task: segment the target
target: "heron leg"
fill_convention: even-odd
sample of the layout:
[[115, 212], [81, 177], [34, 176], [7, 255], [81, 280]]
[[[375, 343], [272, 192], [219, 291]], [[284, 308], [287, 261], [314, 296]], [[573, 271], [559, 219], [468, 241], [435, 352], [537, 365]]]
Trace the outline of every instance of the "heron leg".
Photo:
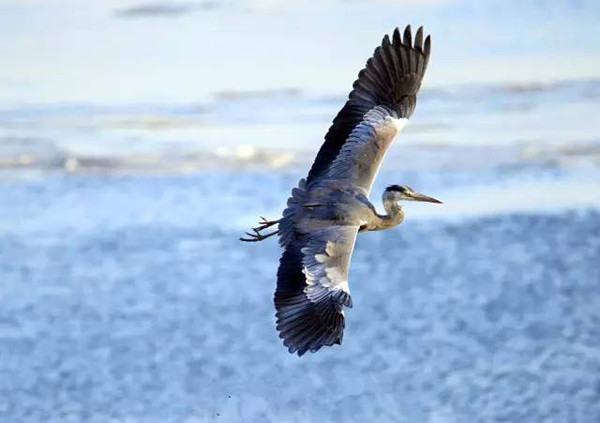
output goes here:
[[250, 242], [256, 242], [261, 241], [279, 233], [279, 230], [270, 233], [265, 235], [261, 234], [256, 228], [253, 228], [254, 233], [251, 233], [247, 232], [244, 234], [248, 235], [248, 238], [242, 238], [244, 237], [238, 238], [241, 240], [239, 241]]
[[259, 226], [252, 229], [260, 231], [279, 223], [281, 219], [275, 220], [270, 221], [265, 218], [261, 216], [260, 217]]
[[265, 235], [260, 232], [278, 223], [282, 219], [274, 220], [270, 221], [261, 216], [259, 222], [259, 226], [252, 228], [253, 233], [246, 232], [246, 235], [248, 235], [248, 238], [240, 238], [241, 241], [248, 242], [256, 242], [261, 241], [270, 237], [278, 233], [278, 230]]

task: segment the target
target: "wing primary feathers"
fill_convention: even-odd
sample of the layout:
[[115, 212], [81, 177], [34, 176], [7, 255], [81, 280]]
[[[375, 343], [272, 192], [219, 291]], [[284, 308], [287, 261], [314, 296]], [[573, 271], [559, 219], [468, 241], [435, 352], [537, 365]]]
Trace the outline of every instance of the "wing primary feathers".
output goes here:
[[396, 27], [393, 33], [393, 38], [392, 36], [393, 41], [393, 45], [397, 46], [396, 47], [402, 44], [402, 41], [400, 31], [398, 27]]
[[377, 99], [378, 94], [385, 91], [386, 84], [381, 78], [377, 70], [376, 63], [376, 58], [372, 56], [367, 62], [367, 68], [371, 72], [365, 72], [365, 79], [369, 81], [376, 86], [376, 90], [374, 90], [372, 94], [374, 94], [375, 99]]
[[412, 41], [411, 26], [409, 25], [407, 25], [404, 32], [403, 43], [405, 46], [411, 48], [412, 46]]
[[303, 335], [298, 341], [301, 346], [298, 351], [299, 355], [302, 355], [308, 351], [308, 350], [321, 347], [321, 345], [316, 344], [316, 340], [320, 338], [322, 333], [326, 331], [326, 327], [318, 326], [316, 330], [312, 331], [306, 331]]
[[418, 74], [418, 61], [420, 57], [420, 56], [419, 52], [413, 49], [412, 49], [408, 51], [410, 59], [411, 65], [411, 73], [414, 74]]
[[423, 28], [422, 26], [418, 28], [415, 38], [414, 47], [416, 50], [421, 51], [423, 50]]
[[379, 46], [375, 51], [373, 58], [375, 66], [374, 68], [379, 75], [382, 81], [384, 81], [384, 87], [389, 87], [393, 82], [393, 78], [391, 75], [388, 64], [385, 61], [384, 54], [385, 54], [382, 46]]
[[418, 55], [417, 66], [417, 74], [421, 75], [424, 73], [425, 67], [425, 58], [422, 56], [424, 55]]
[[428, 35], [425, 40], [424, 47], [424, 57], [425, 55], [423, 73], [424, 73], [427, 67], [430, 55], [431, 49], [431, 39], [429, 35]]
[[387, 55], [388, 60], [391, 64], [392, 72], [393, 76], [393, 83], [397, 84], [401, 74], [402, 70], [399, 58], [396, 53], [395, 49], [388, 36], [386, 35], [383, 46], [385, 51]]
[[402, 68], [403, 74], [406, 74], [410, 72], [410, 66], [408, 57], [408, 53], [403, 47], [401, 43], [397, 48], [398, 53], [402, 64]]

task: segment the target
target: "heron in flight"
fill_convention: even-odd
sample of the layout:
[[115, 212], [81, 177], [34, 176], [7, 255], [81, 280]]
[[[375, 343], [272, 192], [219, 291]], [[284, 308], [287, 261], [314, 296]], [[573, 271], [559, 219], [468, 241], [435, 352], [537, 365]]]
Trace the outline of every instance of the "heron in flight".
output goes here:
[[[412, 38], [411, 27], [407, 26], [403, 34], [396, 28], [391, 38], [387, 35], [360, 72], [346, 103], [334, 119], [323, 144], [306, 179], [301, 179], [297, 187], [293, 189], [281, 219], [269, 221], [263, 218], [257, 227], [242, 240], [250, 242], [261, 241], [278, 233], [280, 246], [284, 249], [277, 274], [277, 288], [274, 296], [277, 329], [290, 353], [296, 353], [301, 356], [308, 351], [315, 352], [324, 346], [341, 344], [345, 325], [344, 308], [353, 306], [348, 282], [350, 262], [358, 232], [384, 230], [401, 224], [406, 216], [400, 201], [442, 202], [418, 193], [406, 185], [391, 185], [383, 192], [383, 207], [386, 213], [381, 215], [369, 200], [373, 183], [386, 153], [398, 133], [402, 131], [415, 108], [417, 95], [428, 64], [431, 46], [430, 35], [424, 39], [422, 26]], [[266, 229], [278, 224], [278, 230], [265, 234]]]

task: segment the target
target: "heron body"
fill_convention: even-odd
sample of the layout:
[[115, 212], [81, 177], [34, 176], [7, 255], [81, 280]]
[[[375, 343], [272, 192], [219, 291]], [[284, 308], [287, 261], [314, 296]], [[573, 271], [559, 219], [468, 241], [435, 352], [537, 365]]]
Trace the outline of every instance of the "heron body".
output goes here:
[[[417, 95], [426, 69], [430, 53], [430, 36], [423, 40], [423, 30], [419, 27], [413, 44], [411, 29], [409, 25], [401, 37], [399, 29], [395, 29], [391, 41], [387, 34], [356, 80], [349, 98], [332, 123], [308, 176], [293, 189], [282, 218], [274, 221], [264, 220], [245, 241], [259, 241], [278, 233], [280, 246], [284, 249], [277, 274], [277, 287], [274, 298], [277, 328], [284, 343], [292, 353], [302, 355], [308, 351], [316, 352], [323, 346], [341, 344], [345, 325], [344, 309], [352, 306], [348, 277], [350, 262], [358, 232], [384, 230], [401, 224], [405, 216], [401, 201], [422, 201], [440, 203], [438, 200], [419, 194], [407, 186], [391, 185], [383, 193], [383, 214], [379, 214], [369, 199], [374, 181], [383, 160], [396, 135], [404, 128], [415, 108]], [[262, 231], [278, 223], [278, 230], [266, 235]]]

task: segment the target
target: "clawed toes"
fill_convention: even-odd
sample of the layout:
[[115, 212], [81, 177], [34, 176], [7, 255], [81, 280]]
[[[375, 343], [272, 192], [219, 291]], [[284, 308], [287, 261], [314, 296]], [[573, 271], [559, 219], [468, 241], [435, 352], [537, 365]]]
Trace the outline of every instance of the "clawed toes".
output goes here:
[[265, 218], [260, 216], [259, 226], [252, 228], [253, 233], [247, 232], [244, 233], [248, 236], [247, 238], [241, 237], [239, 241], [250, 242], [254, 242], [261, 241], [274, 235], [278, 233], [278, 230], [265, 235], [261, 234], [261, 230], [262, 231], [280, 222], [278, 220], [270, 221]]
[[262, 235], [260, 234], [258, 230], [254, 228], [254, 233], [245, 232], [245, 234], [249, 237], [247, 238], [240, 238], [241, 241], [250, 242], [255, 242], [264, 239]]
[[279, 220], [270, 221], [265, 218], [266, 217], [260, 216], [259, 226], [258, 226], [252, 229], [255, 231], [261, 231], [270, 227], [280, 222], [279, 221]]

